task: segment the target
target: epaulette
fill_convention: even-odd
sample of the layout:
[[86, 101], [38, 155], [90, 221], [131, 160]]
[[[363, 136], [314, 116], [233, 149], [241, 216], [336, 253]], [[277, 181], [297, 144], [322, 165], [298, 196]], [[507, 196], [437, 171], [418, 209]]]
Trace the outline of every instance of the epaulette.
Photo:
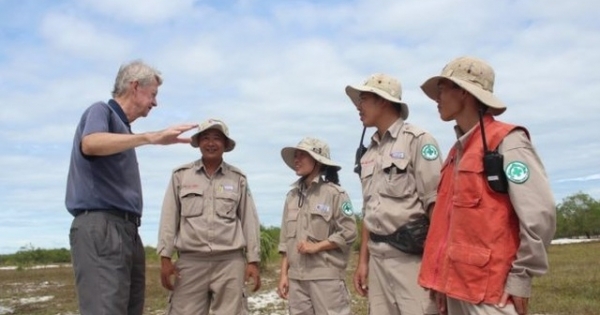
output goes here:
[[326, 183], [326, 184], [331, 187], [335, 188], [339, 193], [345, 193], [346, 191], [342, 186], [329, 182]]
[[184, 164], [177, 167], [173, 169], [173, 173], [175, 173], [182, 170], [193, 168], [196, 162], [190, 162], [185, 164]]
[[227, 168], [228, 170], [236, 173], [245, 178], [246, 178], [246, 174], [238, 168], [234, 166], [227, 163], [223, 163]]
[[414, 137], [418, 137], [428, 132], [425, 131], [425, 130], [417, 126], [407, 123], [405, 123], [403, 127], [403, 132], [412, 134]]

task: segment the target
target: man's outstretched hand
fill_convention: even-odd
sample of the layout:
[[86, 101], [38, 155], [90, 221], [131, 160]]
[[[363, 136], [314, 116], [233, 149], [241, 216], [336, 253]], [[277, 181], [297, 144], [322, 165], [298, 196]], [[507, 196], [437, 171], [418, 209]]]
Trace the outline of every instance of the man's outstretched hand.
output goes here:
[[154, 144], [167, 145], [179, 143], [191, 143], [191, 138], [178, 138], [181, 134], [192, 129], [196, 128], [199, 124], [182, 124], [180, 125], [172, 126], [166, 129], [160, 131], [154, 132], [149, 133], [150, 144]]

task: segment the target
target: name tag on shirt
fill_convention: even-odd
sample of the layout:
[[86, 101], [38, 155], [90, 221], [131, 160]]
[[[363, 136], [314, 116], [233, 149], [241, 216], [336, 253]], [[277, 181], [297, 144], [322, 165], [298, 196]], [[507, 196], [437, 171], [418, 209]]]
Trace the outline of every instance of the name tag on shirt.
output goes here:
[[390, 155], [393, 159], [404, 159], [404, 152], [394, 151], [396, 152], [391, 152]]
[[327, 205], [323, 204], [319, 204], [316, 206], [316, 210], [321, 213], [328, 213], [330, 211], [330, 207]]
[[221, 191], [234, 191], [234, 186], [232, 185], [221, 185]]

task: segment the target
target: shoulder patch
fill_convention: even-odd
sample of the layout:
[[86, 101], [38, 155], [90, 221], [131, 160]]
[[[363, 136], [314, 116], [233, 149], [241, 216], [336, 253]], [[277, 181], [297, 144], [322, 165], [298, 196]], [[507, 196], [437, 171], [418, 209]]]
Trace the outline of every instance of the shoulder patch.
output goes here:
[[421, 154], [424, 159], [429, 161], [436, 160], [439, 156], [439, 150], [435, 145], [431, 144], [425, 144], [421, 149]]
[[341, 206], [341, 210], [344, 215], [350, 217], [348, 216], [352, 216], [354, 213], [353, 209], [352, 204], [348, 199], [347, 201], [343, 202]]
[[519, 161], [513, 161], [508, 164], [505, 169], [505, 172], [508, 180], [514, 183], [519, 184], [525, 183], [528, 179], [530, 174], [528, 166], [524, 163]]

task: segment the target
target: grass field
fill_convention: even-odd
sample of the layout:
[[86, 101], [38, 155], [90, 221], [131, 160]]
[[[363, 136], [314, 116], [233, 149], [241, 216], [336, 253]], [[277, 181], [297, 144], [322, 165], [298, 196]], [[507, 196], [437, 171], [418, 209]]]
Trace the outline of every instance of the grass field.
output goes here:
[[[530, 314], [553, 314], [600, 315], [600, 242], [564, 245], [551, 245], [549, 252], [551, 270], [546, 276], [535, 279], [532, 299], [530, 303]], [[6, 270], [0, 270], [0, 314], [47, 315], [78, 315], [74, 290], [72, 269], [69, 265], [59, 267]], [[263, 286], [259, 292], [252, 294], [249, 302], [251, 306], [251, 314], [262, 315], [287, 314], [284, 301], [276, 298], [273, 291], [278, 281], [278, 262], [273, 262], [268, 269], [262, 274]], [[160, 285], [158, 263], [149, 263], [147, 267], [147, 283], [146, 314], [153, 315], [165, 314], [167, 293]], [[348, 274], [348, 285], [353, 296], [353, 314], [366, 314], [366, 299], [356, 296], [350, 281], [351, 272], [354, 270], [355, 258], [354, 256]]]

